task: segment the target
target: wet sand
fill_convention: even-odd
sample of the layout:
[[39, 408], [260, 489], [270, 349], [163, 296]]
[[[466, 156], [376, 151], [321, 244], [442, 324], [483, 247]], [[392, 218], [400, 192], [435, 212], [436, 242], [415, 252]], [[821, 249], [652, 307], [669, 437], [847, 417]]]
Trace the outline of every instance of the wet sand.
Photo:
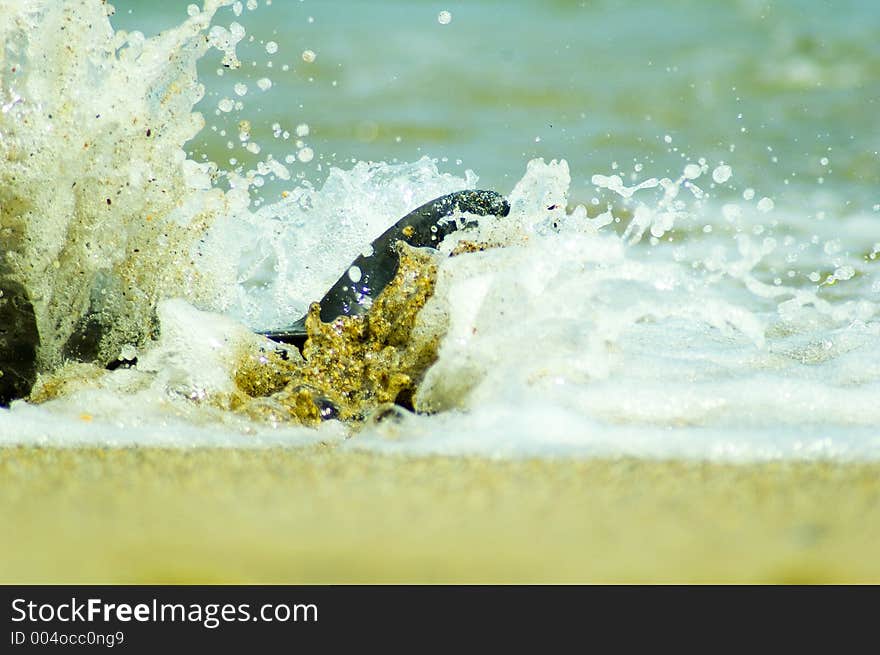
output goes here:
[[133, 583], [552, 582], [880, 582], [880, 464], [785, 463], [738, 465], [632, 460], [492, 461], [475, 458], [420, 458], [381, 456], [327, 446], [305, 449], [242, 450], [88, 449], [0, 448], [1, 582]]

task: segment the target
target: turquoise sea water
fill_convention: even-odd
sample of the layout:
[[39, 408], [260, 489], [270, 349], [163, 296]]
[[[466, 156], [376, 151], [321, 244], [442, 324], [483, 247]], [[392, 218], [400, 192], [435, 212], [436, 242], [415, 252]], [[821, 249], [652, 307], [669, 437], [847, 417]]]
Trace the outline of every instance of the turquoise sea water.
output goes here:
[[[442, 159], [446, 170], [474, 169], [484, 185], [506, 191], [520, 178], [525, 162], [534, 157], [567, 158], [572, 170], [574, 199], [589, 200], [594, 195], [590, 177], [617, 162], [623, 171], [640, 162], [656, 173], [678, 174], [683, 159], [724, 159], [734, 167], [736, 190], [750, 186], [786, 205], [807, 210], [825, 202], [841, 211], [880, 203], [880, 5], [872, 0], [748, 0], [572, 1], [472, 0], [455, 2], [310, 0], [261, 2], [238, 18], [256, 42], [240, 47], [242, 57], [256, 63], [217, 77], [217, 57], [206, 57], [200, 65], [209, 92], [202, 106], [210, 124], [230, 125], [238, 120], [237, 113], [211, 118], [219, 98], [232, 95], [232, 84], [242, 81], [250, 85], [243, 112], [252, 121], [255, 137], [269, 134], [274, 122], [289, 126], [307, 122], [316, 159], [303, 171], [309, 180], [322, 181], [317, 163], [344, 165], [348, 160], [413, 161], [424, 155]], [[185, 3], [119, 2], [114, 24], [147, 32], [174, 25], [185, 15]], [[227, 140], [207, 130], [193, 144], [193, 151], [221, 159]], [[256, 90], [255, 81], [268, 76], [274, 84], [266, 93]], [[318, 56], [312, 64], [303, 63], [301, 53], [310, 48]], [[261, 47], [270, 40], [278, 43], [278, 52], [270, 56]], [[449, 25], [437, 22], [442, 9], [453, 15]], [[239, 147], [232, 156], [245, 163], [249, 155]]]

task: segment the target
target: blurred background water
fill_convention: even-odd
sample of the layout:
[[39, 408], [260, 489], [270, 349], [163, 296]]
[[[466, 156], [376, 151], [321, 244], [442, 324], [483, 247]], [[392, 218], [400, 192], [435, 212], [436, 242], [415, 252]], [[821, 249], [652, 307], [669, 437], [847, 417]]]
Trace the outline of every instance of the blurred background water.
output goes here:
[[[320, 183], [329, 164], [346, 167], [353, 161], [413, 161], [424, 155], [440, 159], [443, 171], [475, 170], [485, 186], [508, 192], [532, 157], [567, 158], [572, 168], [572, 200], [587, 201], [595, 194], [590, 175], [617, 167], [626, 173], [639, 163], [656, 175], [678, 175], [686, 162], [704, 157], [732, 165], [735, 175], [728, 193], [750, 186], [790, 208], [870, 211], [880, 199], [880, 4], [873, 0], [657, 0], [653, 1], [557, 0], [542, 2], [479, 0], [435, 2], [404, 0], [262, 0], [236, 18], [230, 8], [220, 12], [216, 23], [241, 22], [249, 33], [238, 51], [245, 65], [239, 70], [222, 70], [215, 54], [200, 62], [207, 93], [201, 107], [209, 126], [192, 144], [193, 152], [229, 167], [230, 157], [244, 167], [258, 159], [235, 138], [241, 117], [251, 120], [253, 139], [280, 159], [295, 153], [295, 125], [308, 124], [310, 133], [302, 141], [316, 153], [312, 162], [296, 164], [296, 175]], [[115, 26], [152, 33], [180, 22], [187, 3], [143, 1], [118, 3]], [[216, 110], [222, 97], [242, 101], [242, 108], [226, 113]], [[290, 139], [273, 138], [273, 123], [292, 133]], [[280, 190], [270, 184], [264, 190], [269, 201]], [[249, 88], [242, 98], [233, 91], [238, 82]], [[307, 49], [317, 55], [311, 64], [302, 59]], [[262, 92], [257, 83], [263, 77], [273, 84]], [[443, 10], [452, 16], [446, 25], [437, 18]], [[277, 53], [266, 52], [268, 42], [277, 42]]]

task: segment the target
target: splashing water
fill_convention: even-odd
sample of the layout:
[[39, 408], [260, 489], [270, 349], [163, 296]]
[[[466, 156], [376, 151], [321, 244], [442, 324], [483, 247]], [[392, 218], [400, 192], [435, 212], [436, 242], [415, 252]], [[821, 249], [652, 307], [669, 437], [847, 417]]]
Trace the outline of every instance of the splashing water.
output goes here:
[[[172, 292], [205, 302], [216, 291], [189, 265], [193, 246], [221, 208], [227, 211], [235, 207], [235, 196], [210, 189], [213, 169], [187, 159], [181, 147], [203, 127], [202, 118], [191, 110], [204, 91], [195, 78], [195, 61], [209, 47], [203, 35], [219, 3], [211, 3], [176, 29], [148, 41], [139, 33], [113, 32], [108, 19], [109, 6], [102, 3], [3, 3], [2, 36], [2, 158], [0, 202], [4, 235], [3, 271], [22, 281], [30, 292], [41, 337], [40, 368], [50, 371], [68, 357], [87, 353], [109, 362], [125, 344], [143, 345], [157, 298]], [[105, 336], [101, 343], [83, 346], [75, 335], [83, 332], [89, 322], [98, 323]]]
[[[477, 185], [476, 174], [442, 174], [432, 159], [393, 164], [359, 162], [346, 170], [331, 168], [322, 187], [292, 186], [280, 201], [252, 207], [251, 192], [266, 175], [290, 181], [289, 168], [267, 154], [251, 171], [229, 171], [188, 158], [183, 148], [206, 123], [193, 108], [204, 96], [195, 63], [213, 47], [226, 68], [241, 65], [235, 46], [247, 36], [239, 22], [211, 25], [226, 2], [208, 2], [177, 27], [154, 37], [112, 30], [104, 3], [1, 3], [0, 218], [4, 241], [0, 274], [20, 280], [30, 291], [40, 332], [38, 403], [19, 401], [0, 413], [0, 443], [216, 445], [255, 446], [347, 439], [344, 447], [410, 452], [478, 453], [498, 456], [596, 454], [754, 459], [781, 457], [880, 457], [880, 321], [880, 280], [871, 267], [880, 247], [865, 240], [877, 218], [868, 211], [808, 225], [758, 190], [733, 198], [737, 161], [686, 161], [678, 175], [654, 177], [639, 164], [627, 173], [618, 167], [591, 175], [595, 196], [590, 203], [570, 206], [571, 176], [566, 161], [534, 159], [509, 194], [510, 217], [482, 219], [474, 230], [448, 238], [439, 249], [448, 255], [462, 238], [493, 245], [486, 250], [441, 260], [434, 297], [424, 311], [449, 321], [437, 358], [417, 393], [419, 406], [432, 408], [431, 416], [399, 412], [395, 420], [369, 423], [356, 433], [334, 420], [316, 429], [249, 419], [211, 401], [232, 389], [237, 350], [260, 343], [251, 331], [283, 326], [304, 313], [372, 239], [407, 211], [439, 195]], [[91, 354], [101, 362], [138, 359], [136, 366], [112, 370], [81, 362], [86, 324], [101, 335]], [[225, 116], [249, 90], [240, 83], [216, 107]], [[239, 122], [240, 141], [262, 151], [245, 120]]]

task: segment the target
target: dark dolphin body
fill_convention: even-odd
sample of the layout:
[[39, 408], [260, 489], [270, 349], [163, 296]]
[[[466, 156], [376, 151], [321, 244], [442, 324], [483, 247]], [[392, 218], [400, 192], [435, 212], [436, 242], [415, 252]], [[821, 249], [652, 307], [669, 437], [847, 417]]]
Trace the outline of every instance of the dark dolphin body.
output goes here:
[[[467, 190], [446, 195], [422, 205], [402, 218], [372, 242], [369, 254], [358, 256], [320, 301], [321, 310], [320, 315], [323, 322], [330, 322], [342, 315], [353, 316], [365, 314], [373, 302], [395, 276], [399, 263], [395, 245], [399, 240], [415, 247], [435, 247], [449, 234], [462, 226], [456, 218], [462, 214], [507, 216], [510, 210], [509, 204], [503, 196], [492, 191]], [[290, 326], [263, 334], [273, 340], [294, 345], [301, 349], [306, 339], [305, 316]]]

